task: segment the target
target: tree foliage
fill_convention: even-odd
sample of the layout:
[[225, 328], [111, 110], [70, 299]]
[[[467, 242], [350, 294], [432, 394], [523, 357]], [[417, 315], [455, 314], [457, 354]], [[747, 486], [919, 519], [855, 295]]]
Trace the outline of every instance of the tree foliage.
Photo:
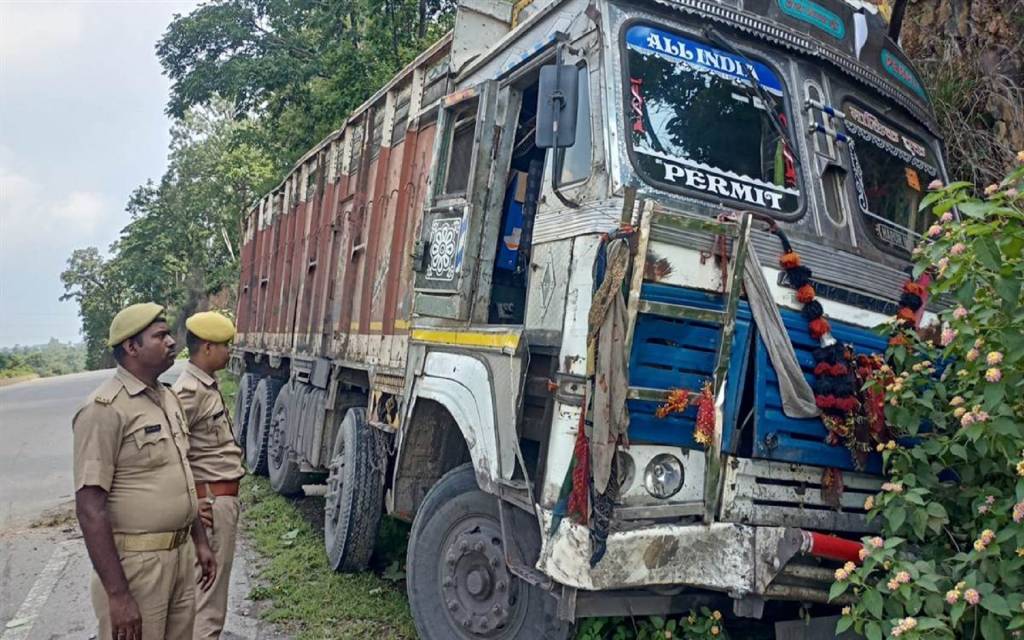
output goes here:
[[286, 170], [306, 150], [344, 122], [345, 117], [425, 47], [449, 28], [455, 0], [223, 0], [203, 5], [186, 16], [176, 16], [157, 46], [157, 54], [173, 85], [167, 112], [178, 119], [195, 107], [208, 105], [220, 98], [237, 106], [237, 117], [255, 119], [279, 170]]
[[51, 339], [46, 345], [18, 346], [10, 348], [0, 349], [0, 379], [34, 374], [42, 377], [63, 375], [82, 371], [85, 367], [86, 348], [83, 344], [62, 343], [56, 339]]
[[[921, 207], [933, 206], [942, 221], [929, 230], [930, 239], [918, 251], [917, 273], [934, 268], [936, 279], [930, 293], [950, 297], [954, 304], [940, 314], [943, 325], [938, 341], [926, 341], [911, 333], [889, 351], [893, 377], [886, 387], [886, 420], [917, 441], [917, 446], [892, 448], [883, 453], [890, 480], [879, 495], [869, 499], [870, 516], [880, 520], [884, 538], [865, 539], [864, 566], [840, 568], [831, 594], [836, 597], [851, 590], [859, 601], [847, 611], [840, 628], [853, 627], [870, 640], [886, 637], [919, 638], [982, 638], [992, 640], [1018, 637], [1024, 629], [1024, 337], [1024, 298], [1021, 294], [1024, 260], [1024, 152], [1019, 153], [1019, 166], [1005, 180], [986, 188], [984, 198], [972, 196], [969, 183], [956, 183], [926, 196]], [[955, 220], [953, 207], [963, 215], [962, 223]]]

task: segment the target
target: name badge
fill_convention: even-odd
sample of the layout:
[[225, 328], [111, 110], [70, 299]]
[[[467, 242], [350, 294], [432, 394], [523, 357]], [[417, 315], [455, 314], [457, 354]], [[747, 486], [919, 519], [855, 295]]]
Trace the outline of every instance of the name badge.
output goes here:
[[153, 425], [144, 427], [144, 432], [147, 434], [158, 433], [161, 429], [161, 425]]

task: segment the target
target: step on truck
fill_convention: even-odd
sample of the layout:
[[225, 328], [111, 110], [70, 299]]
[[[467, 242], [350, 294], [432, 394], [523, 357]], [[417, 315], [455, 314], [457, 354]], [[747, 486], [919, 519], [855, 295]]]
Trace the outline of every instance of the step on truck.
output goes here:
[[[406, 567], [408, 595], [417, 630], [422, 638], [566, 638], [576, 620], [593, 616], [681, 613], [708, 602], [741, 619], [832, 614], [827, 595], [834, 569], [856, 556], [860, 538], [872, 531], [863, 503], [880, 486], [880, 459], [835, 443], [820, 417], [790, 409], [794, 382], [814, 381], [815, 350], [839, 343], [865, 354], [885, 351], [886, 339], [871, 329], [896, 313], [914, 243], [930, 221], [917, 207], [929, 183], [944, 174], [936, 123], [920, 78], [897, 45], [899, 16], [859, 0], [461, 0], [453, 30], [411, 62], [296, 164], [285, 180], [244, 215], [233, 369], [242, 377], [235, 415], [248, 466], [287, 496], [317, 487], [325, 496], [325, 554], [339, 572], [366, 568], [384, 515], [412, 523]], [[783, 237], [809, 268], [830, 332], [810, 331], [793, 274], [779, 266]], [[780, 366], [779, 347], [791, 348], [790, 369]]]

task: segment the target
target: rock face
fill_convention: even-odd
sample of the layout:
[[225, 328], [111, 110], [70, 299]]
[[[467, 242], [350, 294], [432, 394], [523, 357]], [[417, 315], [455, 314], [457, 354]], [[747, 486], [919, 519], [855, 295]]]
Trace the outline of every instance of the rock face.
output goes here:
[[1024, 0], [909, 0], [901, 40], [902, 47], [914, 61], [928, 85], [945, 138], [951, 177], [986, 185], [999, 180], [1012, 164], [1018, 150], [1024, 149]]

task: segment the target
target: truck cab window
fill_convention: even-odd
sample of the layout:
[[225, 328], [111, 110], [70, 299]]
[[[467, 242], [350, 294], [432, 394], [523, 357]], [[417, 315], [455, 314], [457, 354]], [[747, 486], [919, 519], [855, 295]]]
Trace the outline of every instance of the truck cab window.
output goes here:
[[590, 176], [592, 155], [592, 138], [590, 114], [589, 89], [589, 76], [588, 67], [584, 65], [578, 68], [578, 92], [576, 137], [574, 145], [565, 150], [560, 178], [560, 184], [567, 184], [584, 180]]
[[785, 89], [780, 77], [763, 62], [748, 60], [705, 43], [650, 26], [636, 24], [625, 31], [627, 76], [624, 80], [629, 145], [636, 170], [649, 183], [662, 189], [693, 193], [702, 198], [750, 206], [781, 214], [794, 214], [800, 209], [800, 195], [794, 153], [772, 125], [770, 111], [754, 91], [749, 62], [760, 88], [774, 99], [782, 126], [788, 126], [785, 110]]
[[456, 117], [453, 134], [448, 155], [448, 165], [445, 182], [444, 194], [452, 195], [465, 193], [468, 185], [472, 161], [472, 150], [475, 127], [475, 121], [476, 103], [474, 102], [471, 108], [463, 110]]
[[852, 134], [851, 158], [860, 209], [874, 242], [889, 251], [903, 257], [909, 257], [917, 238], [924, 233], [931, 221], [930, 212], [917, 210], [929, 183], [939, 177], [939, 169], [933, 153], [928, 147], [859, 104], [848, 102], [844, 105], [846, 130]]

